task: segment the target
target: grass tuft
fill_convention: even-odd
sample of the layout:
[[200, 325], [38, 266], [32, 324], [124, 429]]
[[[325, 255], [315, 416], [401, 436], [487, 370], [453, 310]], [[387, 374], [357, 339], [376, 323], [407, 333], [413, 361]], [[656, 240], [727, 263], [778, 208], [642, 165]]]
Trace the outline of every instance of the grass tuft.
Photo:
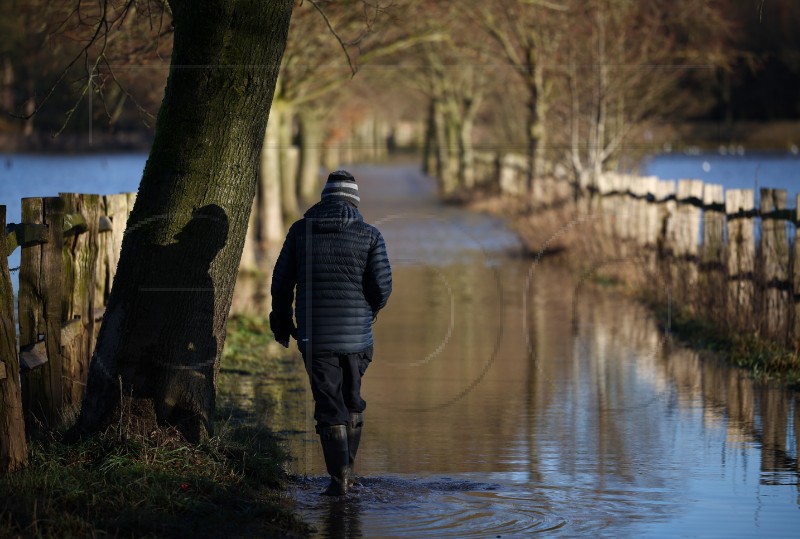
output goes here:
[[275, 341], [270, 329], [269, 322], [267, 316], [235, 315], [229, 318], [227, 328], [227, 335], [221, 363], [222, 369], [238, 369], [245, 370], [252, 374], [260, 374], [270, 372], [274, 372], [279, 358], [288, 354], [282, 346]]
[[65, 444], [55, 440], [40, 439], [31, 441], [29, 468], [0, 480], [0, 536], [51, 537], [93, 537], [109, 535], [121, 537], [197, 537], [244, 536], [244, 530], [256, 531], [262, 536], [304, 535], [308, 528], [292, 513], [289, 501], [282, 492], [288, 477], [282, 465], [288, 458], [271, 431], [253, 426], [230, 427], [222, 424], [220, 434], [197, 446], [187, 445], [173, 429], [162, 429], [149, 438], [122, 438], [115, 428], [77, 443]]
[[660, 323], [668, 327], [671, 333], [680, 340], [695, 349], [715, 352], [735, 365], [746, 370], [756, 379], [776, 381], [783, 383], [792, 388], [800, 388], [800, 351], [789, 349], [777, 342], [761, 339], [754, 335], [731, 332], [707, 319], [692, 314], [689, 310], [683, 309], [669, 311], [662, 305], [646, 302], [654, 311]]

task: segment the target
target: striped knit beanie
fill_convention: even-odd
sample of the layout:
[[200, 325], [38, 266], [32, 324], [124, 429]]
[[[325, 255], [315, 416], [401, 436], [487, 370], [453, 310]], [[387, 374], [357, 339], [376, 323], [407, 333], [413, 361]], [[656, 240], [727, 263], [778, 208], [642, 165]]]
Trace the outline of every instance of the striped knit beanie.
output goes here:
[[343, 197], [358, 207], [360, 200], [358, 188], [355, 178], [348, 172], [344, 170], [338, 170], [330, 173], [321, 195], [322, 199], [332, 196], [336, 196]]

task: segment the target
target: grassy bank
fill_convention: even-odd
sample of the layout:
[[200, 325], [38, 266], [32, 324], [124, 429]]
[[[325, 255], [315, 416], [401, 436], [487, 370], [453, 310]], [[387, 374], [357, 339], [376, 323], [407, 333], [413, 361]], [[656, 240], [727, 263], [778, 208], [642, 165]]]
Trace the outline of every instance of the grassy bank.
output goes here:
[[[100, 435], [75, 443], [63, 444], [58, 433], [37, 434], [30, 444], [30, 462], [27, 469], [0, 479], [0, 537], [244, 537], [298, 537], [308, 535], [309, 529], [293, 511], [291, 501], [284, 492], [289, 476], [285, 470], [289, 455], [281, 448], [279, 439], [266, 428], [220, 419], [215, 425], [217, 435], [200, 445], [187, 445], [174, 430], [162, 429], [147, 439], [127, 437], [120, 427], [113, 426]], [[251, 318], [231, 318], [222, 368], [247, 368], [267, 372], [276, 365], [279, 357], [263, 352], [277, 346], [263, 320]]]
[[683, 343], [696, 350], [708, 352], [725, 359], [730, 363], [749, 372], [756, 379], [780, 382], [794, 389], [800, 389], [800, 352], [788, 349], [780, 344], [762, 339], [752, 335], [733, 333], [683, 309], [672, 310], [662, 303], [654, 302], [651, 297], [638, 293], [639, 299], [650, 307], [655, 314], [661, 326], [669, 329], [670, 333]]

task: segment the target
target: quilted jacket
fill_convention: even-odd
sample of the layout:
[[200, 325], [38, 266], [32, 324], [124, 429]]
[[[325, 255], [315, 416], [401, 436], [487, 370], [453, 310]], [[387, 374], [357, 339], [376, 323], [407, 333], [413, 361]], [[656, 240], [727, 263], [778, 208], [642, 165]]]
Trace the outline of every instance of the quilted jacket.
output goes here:
[[386, 304], [392, 289], [392, 275], [383, 237], [377, 228], [366, 223], [356, 208], [340, 197], [328, 197], [308, 210], [302, 218], [291, 226], [274, 269], [271, 286], [272, 304], [271, 325], [277, 339], [287, 339], [292, 328], [292, 303], [296, 292], [295, 311], [298, 346], [303, 354], [327, 351], [345, 353], [362, 352], [373, 345], [372, 323], [376, 315]]

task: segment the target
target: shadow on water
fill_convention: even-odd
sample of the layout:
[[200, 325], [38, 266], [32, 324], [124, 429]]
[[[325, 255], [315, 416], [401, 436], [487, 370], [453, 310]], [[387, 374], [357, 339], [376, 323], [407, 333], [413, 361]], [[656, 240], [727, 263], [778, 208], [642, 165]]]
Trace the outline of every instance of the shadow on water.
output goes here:
[[[609, 289], [581, 288], [559, 266], [545, 262], [540, 264], [507, 254], [511, 235], [494, 220], [447, 207], [435, 219], [427, 218], [435, 206], [424, 193], [413, 207], [386, 198], [370, 202], [369, 195], [380, 198], [384, 183], [411, 200], [426, 184], [403, 181], [414, 172], [400, 167], [366, 167], [358, 171], [367, 221], [380, 221], [394, 265], [395, 293], [376, 325], [376, 356], [364, 379], [364, 396], [368, 404], [356, 472], [365, 482], [361, 490], [339, 501], [317, 495], [326, 485], [324, 460], [313, 427], [313, 405], [299, 356], [286, 359], [277, 379], [261, 379], [229, 373], [231, 398], [252, 410], [253, 416], [285, 436], [299, 481], [291, 488], [299, 509], [319, 531], [319, 537], [526, 537], [539, 532], [560, 536], [768, 535], [789, 537], [799, 524], [798, 458], [800, 402], [794, 393], [754, 382], [738, 370], [674, 345], [644, 308]], [[414, 254], [421, 237], [426, 243]]]

